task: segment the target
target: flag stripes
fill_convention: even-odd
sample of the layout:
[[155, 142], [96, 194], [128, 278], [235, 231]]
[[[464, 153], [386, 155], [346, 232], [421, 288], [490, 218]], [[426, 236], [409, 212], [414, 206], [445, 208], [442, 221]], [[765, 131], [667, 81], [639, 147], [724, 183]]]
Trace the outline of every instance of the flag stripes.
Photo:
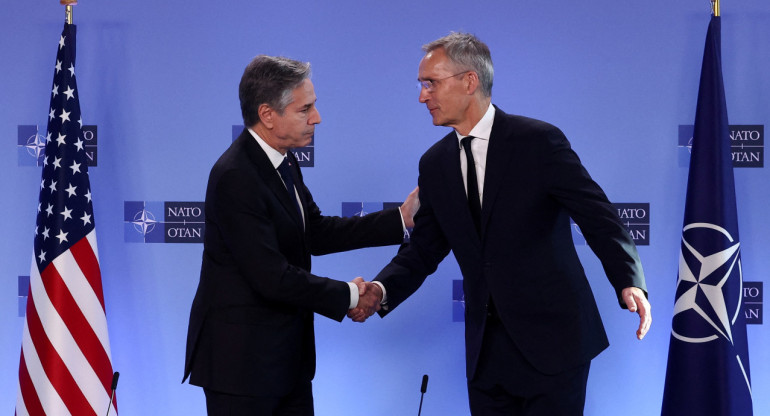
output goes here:
[[112, 369], [111, 356], [93, 216], [93, 211], [75, 75], [75, 49], [76, 27], [66, 23], [59, 42], [55, 69], [43, 165], [28, 298], [19, 369], [19, 385], [15, 415], [47, 416], [73, 415], [80, 416], [103, 415], [109, 409], [111, 415], [117, 415], [117, 404], [110, 404]]

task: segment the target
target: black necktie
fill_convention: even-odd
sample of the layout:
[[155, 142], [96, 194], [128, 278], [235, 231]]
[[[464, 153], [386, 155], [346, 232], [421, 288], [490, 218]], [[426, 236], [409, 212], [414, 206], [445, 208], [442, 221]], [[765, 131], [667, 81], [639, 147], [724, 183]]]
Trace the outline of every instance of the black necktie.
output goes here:
[[481, 206], [479, 195], [478, 183], [476, 174], [475, 165], [471, 149], [471, 141], [475, 138], [472, 136], [467, 136], [461, 140], [462, 145], [465, 152], [467, 163], [467, 171], [466, 176], [468, 200], [469, 209], [477, 231], [480, 235], [480, 228]]
[[283, 161], [278, 167], [278, 171], [283, 180], [284, 183], [289, 194], [290, 200], [292, 201], [295, 208], [300, 218], [302, 218], [302, 213], [300, 209], [299, 205], [295, 191], [294, 181], [291, 172], [291, 164], [289, 161], [288, 157], [284, 157]]

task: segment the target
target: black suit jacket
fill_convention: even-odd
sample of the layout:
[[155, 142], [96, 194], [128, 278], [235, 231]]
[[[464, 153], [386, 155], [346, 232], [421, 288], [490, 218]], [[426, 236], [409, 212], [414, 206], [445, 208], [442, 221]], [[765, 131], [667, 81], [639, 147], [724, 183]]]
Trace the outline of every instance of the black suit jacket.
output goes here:
[[323, 217], [304, 184], [296, 161], [290, 151], [295, 183], [304, 209], [304, 226], [279, 175], [256, 140], [245, 129], [211, 169], [206, 195], [205, 210], [206, 221], [203, 258], [199, 286], [192, 305], [188, 333], [184, 378], [191, 374], [190, 383], [223, 393], [253, 396], [279, 396], [285, 394], [300, 380], [312, 380], [315, 371], [314, 312], [339, 321], [346, 315], [350, 301], [350, 291], [347, 283], [310, 274], [312, 256], [371, 246], [398, 244], [404, 237], [398, 208], [355, 218]]
[[420, 208], [416, 216], [410, 245], [399, 253], [376, 277], [387, 289], [388, 309], [380, 315], [390, 312], [416, 290], [451, 249], [464, 276], [467, 378], [473, 379], [481, 347], [489, 300], [493, 300], [504, 327], [529, 362], [542, 373], [555, 374], [590, 360], [609, 345], [594, 298], [573, 244], [569, 222], [570, 215], [580, 227], [589, 245], [601, 261], [608, 277], [619, 296], [623, 288], [633, 286], [646, 290], [642, 268], [633, 242], [601, 188], [593, 181], [559, 129], [542, 121], [506, 114], [497, 108], [488, 149], [481, 217], [481, 236], [477, 234], [469, 210], [459, 162], [460, 151], [456, 134], [452, 132], [434, 145], [421, 157], [419, 168]]

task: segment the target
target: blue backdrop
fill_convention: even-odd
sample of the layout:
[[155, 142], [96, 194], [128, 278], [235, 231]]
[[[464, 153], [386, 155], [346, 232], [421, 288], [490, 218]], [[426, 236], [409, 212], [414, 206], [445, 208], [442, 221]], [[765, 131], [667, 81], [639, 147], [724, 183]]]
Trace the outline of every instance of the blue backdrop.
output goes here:
[[[636, 316], [620, 310], [598, 262], [585, 244], [578, 247], [607, 327], [611, 347], [593, 362], [588, 386], [586, 415], [608, 415], [620, 409], [638, 409], [637, 414], [652, 415], [660, 412], [676, 280], [687, 175], [685, 147], [679, 147], [679, 125], [693, 125], [703, 46], [709, 18], [709, 2], [526, 1], [320, 1], [273, 2], [237, 0], [226, 2], [153, 1], [115, 2], [83, 1], [74, 9], [78, 33], [77, 75], [84, 123], [98, 127], [98, 166], [90, 170], [114, 369], [121, 372], [118, 404], [122, 415], [206, 414], [201, 389], [181, 383], [189, 308], [198, 280], [202, 244], [138, 243], [126, 221], [137, 201], [159, 208], [166, 201], [202, 202], [209, 168], [231, 141], [233, 125], [241, 124], [236, 88], [245, 65], [257, 54], [283, 55], [311, 62], [322, 123], [316, 130], [313, 167], [304, 168], [305, 179], [324, 213], [340, 216], [343, 202], [401, 201], [416, 184], [417, 160], [447, 129], [432, 126], [415, 84], [421, 45], [454, 30], [473, 32], [490, 45], [496, 72], [492, 101], [507, 112], [543, 119], [561, 127], [594, 177], [614, 202], [648, 204], [649, 245], [639, 246], [655, 314], [652, 329], [643, 343], [635, 340]], [[423, 415], [468, 415], [464, 370], [463, 323], [453, 321], [453, 281], [461, 277], [451, 255], [417, 294], [390, 316], [360, 325], [317, 318], [318, 370], [314, 385], [317, 415], [406, 414], [417, 412], [421, 375], [431, 375]], [[15, 404], [23, 317], [19, 313], [21, 276], [28, 275], [41, 169], [30, 165], [19, 142], [20, 131], [36, 125], [44, 132], [56, 49], [64, 18], [63, 7], [50, 0], [8, 3], [0, 16], [0, 134], [5, 151], [0, 152], [0, 213], [5, 227], [0, 246], [0, 413], [11, 412]], [[723, 66], [729, 119], [732, 125], [765, 126], [770, 116], [770, 3], [762, 0], [723, 3]], [[735, 169], [744, 277], [747, 282], [767, 282], [770, 263], [765, 246], [769, 228], [770, 172], [762, 167]], [[315, 258], [314, 273], [344, 280], [374, 276], [396, 251], [390, 247]], [[770, 414], [770, 336], [765, 325], [748, 325], [755, 414]]]

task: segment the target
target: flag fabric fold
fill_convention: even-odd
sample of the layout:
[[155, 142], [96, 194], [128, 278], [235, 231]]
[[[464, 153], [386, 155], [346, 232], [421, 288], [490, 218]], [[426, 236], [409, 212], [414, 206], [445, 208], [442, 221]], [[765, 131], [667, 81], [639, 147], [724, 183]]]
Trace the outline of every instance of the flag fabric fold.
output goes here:
[[110, 409], [110, 414], [117, 415], [117, 404], [110, 405], [112, 366], [96, 238], [87, 162], [82, 133], [82, 122], [75, 74], [76, 26], [65, 23], [59, 42], [52, 88], [35, 233], [32, 265], [19, 369], [19, 384], [15, 415], [24, 415], [103, 415]]
[[728, 121], [721, 65], [721, 18], [712, 16], [707, 34], [698, 96], [684, 215], [678, 276], [661, 416], [701, 415], [720, 416], [751, 416], [753, 412], [746, 327], [742, 296], [742, 276], [736, 200]]

